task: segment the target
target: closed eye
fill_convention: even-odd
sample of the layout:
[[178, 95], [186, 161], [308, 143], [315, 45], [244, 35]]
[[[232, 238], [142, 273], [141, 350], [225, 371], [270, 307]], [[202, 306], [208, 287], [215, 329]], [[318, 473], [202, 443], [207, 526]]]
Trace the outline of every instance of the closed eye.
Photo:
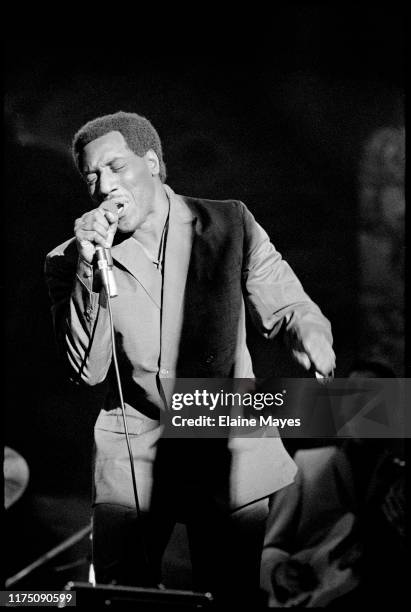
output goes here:
[[111, 167], [114, 172], [118, 172], [121, 171], [126, 168], [126, 164], [113, 164]]

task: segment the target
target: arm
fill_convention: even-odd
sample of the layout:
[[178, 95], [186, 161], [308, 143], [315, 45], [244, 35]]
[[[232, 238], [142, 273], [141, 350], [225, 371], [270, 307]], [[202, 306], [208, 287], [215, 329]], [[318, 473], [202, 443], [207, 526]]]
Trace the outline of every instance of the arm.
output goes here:
[[58, 347], [69, 370], [70, 379], [77, 383], [81, 381], [89, 385], [94, 385], [104, 381], [111, 362], [112, 352], [108, 311], [99, 294], [96, 280], [94, 277], [92, 265], [88, 263], [78, 255], [74, 240], [51, 252], [46, 259], [45, 273], [52, 305], [53, 324]]
[[270, 339], [276, 336], [280, 329], [284, 328], [294, 357], [307, 370], [312, 366], [322, 374], [327, 375], [335, 366], [335, 357], [332, 347], [331, 326], [318, 307], [305, 292], [295, 273], [271, 243], [267, 234], [244, 205], [242, 205], [244, 224], [244, 260], [243, 271], [247, 300], [253, 320], [264, 336]]
[[95, 385], [104, 381], [111, 363], [112, 356], [111, 335], [108, 309], [104, 292], [100, 292], [99, 279], [95, 279], [92, 265], [97, 245], [110, 248], [117, 228], [118, 220], [118, 212], [115, 199], [111, 204], [103, 204], [97, 208], [87, 212], [75, 221], [74, 230], [75, 238], [58, 247], [47, 256], [45, 270], [46, 278], [52, 303], [52, 311], [55, 334], [59, 348], [70, 371], [70, 379], [77, 383], [81, 381], [89, 385]]

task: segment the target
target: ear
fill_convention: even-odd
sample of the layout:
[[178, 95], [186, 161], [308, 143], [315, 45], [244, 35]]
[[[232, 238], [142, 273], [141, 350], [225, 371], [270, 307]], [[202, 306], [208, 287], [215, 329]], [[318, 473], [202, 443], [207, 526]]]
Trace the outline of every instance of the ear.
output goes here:
[[158, 176], [160, 171], [160, 165], [158, 157], [154, 150], [150, 149], [149, 149], [144, 156], [144, 158], [146, 161], [148, 167], [153, 177], [154, 176]]

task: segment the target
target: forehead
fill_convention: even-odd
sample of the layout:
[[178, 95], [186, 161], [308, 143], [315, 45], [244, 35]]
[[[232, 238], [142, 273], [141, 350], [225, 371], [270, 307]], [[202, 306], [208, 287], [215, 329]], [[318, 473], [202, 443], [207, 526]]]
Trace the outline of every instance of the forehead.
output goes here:
[[122, 134], [117, 131], [111, 131], [85, 145], [82, 152], [82, 165], [84, 170], [91, 166], [107, 163], [114, 157], [124, 155], [130, 155], [130, 151]]

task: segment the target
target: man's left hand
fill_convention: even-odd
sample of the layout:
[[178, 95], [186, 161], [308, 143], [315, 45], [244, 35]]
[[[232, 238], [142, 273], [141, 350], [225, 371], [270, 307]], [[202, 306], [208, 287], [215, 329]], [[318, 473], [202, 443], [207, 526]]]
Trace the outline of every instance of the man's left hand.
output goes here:
[[324, 376], [329, 376], [335, 367], [336, 361], [335, 354], [329, 341], [324, 335], [316, 331], [312, 331], [304, 337], [300, 339], [298, 347], [292, 348], [292, 353], [297, 362], [307, 370], [314, 369]]

